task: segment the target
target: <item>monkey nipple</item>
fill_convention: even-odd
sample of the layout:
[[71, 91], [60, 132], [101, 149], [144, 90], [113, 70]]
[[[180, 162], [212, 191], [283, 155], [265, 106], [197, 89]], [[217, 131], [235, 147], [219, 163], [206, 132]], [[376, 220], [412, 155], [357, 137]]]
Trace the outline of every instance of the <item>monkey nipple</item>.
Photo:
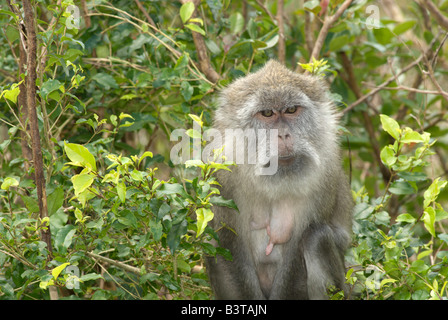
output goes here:
[[266, 255], [266, 256], [270, 255], [273, 249], [274, 245], [273, 241], [272, 243], [271, 234], [270, 225], [267, 225], [266, 230], [269, 237], [269, 242], [267, 246], [265, 251]]
[[267, 246], [265, 251], [266, 255], [266, 256], [270, 255], [273, 249], [274, 245], [274, 243], [273, 242], [269, 242]]

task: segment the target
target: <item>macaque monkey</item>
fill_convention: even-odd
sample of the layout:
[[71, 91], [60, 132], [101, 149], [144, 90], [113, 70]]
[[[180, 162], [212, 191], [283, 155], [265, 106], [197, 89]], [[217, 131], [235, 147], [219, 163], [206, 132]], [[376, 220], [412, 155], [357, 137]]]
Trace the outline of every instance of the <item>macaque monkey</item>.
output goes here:
[[[328, 95], [329, 91], [324, 82], [316, 76], [299, 74], [291, 71], [278, 62], [272, 60], [256, 72], [236, 80], [221, 92], [218, 108], [215, 115], [214, 128], [223, 134], [229, 129], [274, 132], [270, 137], [276, 148], [271, 150], [268, 143], [263, 155], [268, 160], [237, 164], [230, 172], [222, 170], [217, 174], [222, 196], [235, 202], [239, 210], [215, 206], [213, 225], [218, 231], [220, 246], [229, 249], [233, 257], [233, 261], [227, 261], [220, 256], [207, 258], [207, 270], [216, 299], [326, 299], [329, 284], [344, 291], [345, 287], [344, 254], [350, 242], [353, 202], [347, 177], [342, 170], [337, 131], [338, 115]], [[274, 173], [263, 174], [260, 169], [269, 167], [273, 161], [277, 164]], [[231, 141], [225, 139], [223, 146]]]

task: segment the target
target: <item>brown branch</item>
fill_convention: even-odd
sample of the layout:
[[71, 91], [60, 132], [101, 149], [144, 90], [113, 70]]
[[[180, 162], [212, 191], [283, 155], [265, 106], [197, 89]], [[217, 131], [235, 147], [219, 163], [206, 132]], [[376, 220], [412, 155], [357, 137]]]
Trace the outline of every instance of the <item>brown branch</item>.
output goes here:
[[[367, 111], [362, 111], [362, 114], [365, 127], [368, 134], [369, 140], [373, 150], [374, 159], [378, 165], [384, 181], [387, 183], [391, 177], [391, 173], [389, 169], [385, 166], [381, 160], [380, 153], [380, 146], [376, 137], [374, 128], [370, 117]], [[352, 63], [349, 59], [345, 52], [342, 52], [338, 55], [341, 57], [342, 64], [345, 71], [344, 81], [346, 81], [357, 98], [361, 97], [362, 94], [355, 76]], [[367, 100], [367, 104], [370, 110], [376, 110]]]
[[418, 66], [425, 56], [427, 60], [431, 58], [433, 54], [432, 47], [438, 38], [437, 35], [431, 42], [428, 47], [426, 51], [415, 60], [405, 67], [398, 73], [393, 75], [377, 87], [368, 93], [363, 96], [359, 98], [341, 112], [346, 113], [350, 111], [358, 105], [364, 102], [369, 98], [388, 86], [391, 82], [396, 81], [397, 77], [407, 72], [416, 66]]
[[[195, 45], [198, 57], [199, 63], [199, 68], [209, 81], [216, 83], [220, 78], [219, 74], [215, 70], [211, 64], [203, 36], [199, 33], [192, 31], [193, 40]], [[200, 3], [200, 0], [180, 0], [181, 3], [184, 4], [188, 2], [193, 2], [195, 9], [191, 17], [194, 18], [197, 16], [197, 8]]]
[[304, 28], [305, 34], [305, 41], [307, 49], [310, 52], [312, 52], [314, 46], [313, 33], [314, 29], [313, 28], [313, 21], [311, 21], [311, 17], [312, 13], [307, 11], [305, 11], [305, 24]]
[[[27, 133], [29, 130], [27, 102], [27, 96], [26, 85], [23, 81], [19, 86], [20, 92], [18, 96], [18, 108], [19, 116], [23, 130], [22, 129], [20, 133], [21, 137], [21, 145], [22, 155], [25, 160], [25, 169], [27, 173], [29, 169], [31, 162], [33, 158], [32, 151], [29, 146], [30, 142], [29, 136]], [[26, 70], [27, 60], [27, 55], [25, 49], [22, 44], [19, 44], [19, 52], [20, 56], [19, 61], [19, 76], [25, 74]]]
[[81, 0], [81, 4], [82, 8], [83, 16], [85, 22], [85, 26], [86, 28], [90, 28], [91, 26], [91, 21], [88, 10], [85, 0]]
[[149, 23], [154, 27], [156, 27], [156, 25], [152, 18], [150, 16], [147, 11], [144, 7], [140, 2], [139, 0], [134, 0], [137, 5], [139, 9], [144, 15]]
[[442, 14], [435, 4], [430, 0], [422, 0], [422, 5], [423, 3], [424, 7], [428, 9], [433, 17], [435, 18], [439, 25], [441, 25], [444, 29], [448, 30], [448, 17]]
[[[23, 0], [24, 17], [27, 39], [27, 65], [26, 88], [26, 99], [29, 119], [33, 158], [35, 173], [35, 183], [37, 187], [37, 192], [40, 216], [41, 219], [48, 217], [48, 213], [46, 193], [44, 172], [43, 167], [43, 161], [37, 115], [36, 94], [36, 80], [37, 76], [36, 71], [36, 57], [37, 45], [35, 25], [35, 19], [32, 7], [29, 0]], [[41, 234], [42, 241], [46, 242], [49, 253], [48, 259], [50, 258], [52, 251], [50, 225], [45, 229], [47, 230], [42, 229]]]
[[92, 258], [98, 260], [105, 262], [106, 262], [119, 268], [126, 271], [139, 275], [141, 274], [141, 269], [126, 264], [122, 262], [111, 259], [92, 252], [86, 252], [87, 255]]
[[277, 3], [277, 14], [276, 18], [279, 30], [278, 51], [278, 57], [279, 61], [283, 64], [285, 63], [286, 55], [285, 37], [284, 30], [284, 21], [283, 17], [284, 7], [284, 0], [279, 0]]
[[341, 112], [346, 113], [350, 111], [355, 107], [360, 104], [366, 101], [370, 97], [374, 95], [380, 91], [392, 82], [395, 81], [396, 77], [404, 73], [405, 73], [420, 63], [423, 57], [424, 56], [421, 56], [400, 71], [396, 76], [392, 76], [373, 90], [363, 96], [359, 98]]
[[408, 91], [412, 93], [418, 93], [427, 94], [440, 95], [448, 101], [448, 92], [444, 91], [437, 82], [438, 86], [439, 85], [438, 88], [440, 90], [431, 90], [419, 89], [414, 87], [410, 87], [403, 85], [398, 85], [394, 87], [382, 87], [382, 90], [400, 91]]
[[[23, 81], [19, 86], [20, 91], [18, 97], [18, 113], [21, 125], [21, 130], [20, 134], [21, 138], [21, 145], [22, 155], [25, 160], [25, 171], [28, 172], [32, 159], [32, 151], [29, 146], [30, 144], [30, 138], [27, 134], [28, 129], [27, 126], [29, 127], [28, 120], [28, 116], [26, 90], [26, 85]], [[22, 80], [20, 76], [26, 72], [27, 57], [26, 38], [26, 29], [23, 21], [19, 20], [17, 23], [17, 27], [19, 31], [20, 37], [19, 50], [19, 79], [16, 80], [19, 82]], [[10, 8], [15, 14], [19, 16], [21, 15], [17, 8], [11, 4], [11, 1], [7, 1]]]
[[333, 25], [342, 15], [345, 11], [350, 5], [353, 0], [345, 0], [339, 8], [334, 15], [325, 17], [324, 22], [314, 46], [312, 53], [311, 53], [309, 62], [311, 63], [313, 58], [317, 59], [323, 46], [324, 42], [329, 31]]
[[274, 16], [269, 10], [261, 1], [262, 0], [256, 0], [256, 2], [262, 9], [262, 10], [266, 12], [272, 21], [275, 21], [276, 20]]

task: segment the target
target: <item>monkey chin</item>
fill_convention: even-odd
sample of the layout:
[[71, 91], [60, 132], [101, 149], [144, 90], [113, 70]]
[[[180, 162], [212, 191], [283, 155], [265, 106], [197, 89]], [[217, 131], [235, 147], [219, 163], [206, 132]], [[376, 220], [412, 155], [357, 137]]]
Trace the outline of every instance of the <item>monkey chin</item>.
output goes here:
[[[306, 169], [309, 169], [313, 162], [308, 156], [296, 154], [285, 156], [278, 156], [276, 160], [277, 168], [276, 173], [270, 176], [282, 177], [282, 176], [291, 174], [298, 175], [302, 175]], [[266, 163], [262, 166], [265, 168], [269, 168], [272, 164], [271, 160]]]
[[296, 157], [292, 155], [290, 156], [279, 156], [277, 162], [278, 160], [278, 165], [282, 167], [287, 167], [295, 163], [296, 159]]

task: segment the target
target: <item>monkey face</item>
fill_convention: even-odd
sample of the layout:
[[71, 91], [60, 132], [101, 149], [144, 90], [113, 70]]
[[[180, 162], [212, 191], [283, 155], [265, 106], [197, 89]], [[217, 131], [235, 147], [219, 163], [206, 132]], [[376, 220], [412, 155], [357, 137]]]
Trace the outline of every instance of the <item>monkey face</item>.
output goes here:
[[284, 166], [292, 164], [295, 158], [293, 133], [291, 129], [291, 124], [294, 124], [302, 109], [301, 105], [294, 105], [290, 107], [279, 109], [266, 109], [256, 113], [254, 118], [259, 122], [264, 123], [266, 127], [273, 128], [277, 128], [278, 132], [278, 161], [279, 165]]
[[312, 171], [312, 166], [319, 166], [330, 160], [338, 147], [336, 141], [337, 117], [328, 96], [325, 84], [317, 77], [295, 73], [275, 61], [271, 61], [258, 71], [234, 82], [222, 92], [220, 99], [220, 106], [215, 115], [215, 126], [222, 130], [227, 129], [255, 130], [257, 134], [263, 130], [270, 132], [275, 131], [275, 135], [268, 134], [269, 138], [265, 140], [266, 146], [262, 151], [257, 150], [257, 158], [261, 152], [265, 152], [269, 161], [259, 164], [263, 167], [269, 166], [274, 159], [278, 165], [275, 175], [284, 176]]

